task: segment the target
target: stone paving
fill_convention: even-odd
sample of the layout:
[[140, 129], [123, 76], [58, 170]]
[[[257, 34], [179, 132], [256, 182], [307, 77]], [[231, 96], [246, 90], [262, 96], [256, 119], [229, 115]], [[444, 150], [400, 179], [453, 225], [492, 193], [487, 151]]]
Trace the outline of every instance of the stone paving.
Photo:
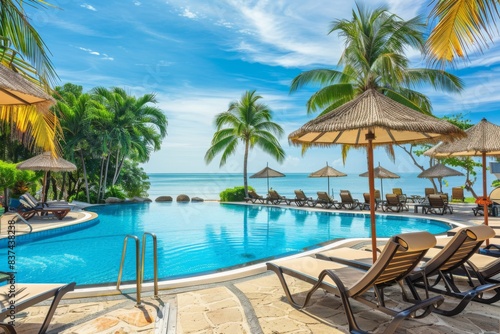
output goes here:
[[[287, 302], [277, 276], [270, 272], [225, 282], [180, 289], [160, 290], [159, 299], [154, 299], [149, 292], [143, 294], [143, 308], [135, 307], [134, 295], [124, 295], [75, 299], [66, 298], [60, 303], [47, 333], [78, 334], [94, 333], [111, 334], [138, 333], [158, 333], [213, 334], [226, 333], [258, 334], [347, 333], [347, 321], [339, 299], [320, 290], [315, 293], [309, 305], [301, 310], [296, 309]], [[463, 313], [453, 317], [446, 317], [432, 314], [423, 319], [405, 320], [396, 333], [421, 334], [446, 333], [500, 333], [500, 301], [492, 305], [471, 303]], [[16, 326], [18, 333], [27, 334], [37, 333], [49, 305], [45, 302], [36, 306], [30, 307], [17, 315]], [[370, 309], [353, 301], [353, 308], [359, 324], [363, 329], [377, 333], [382, 333], [390, 318], [382, 313]], [[468, 206], [460, 206], [454, 215], [444, 217], [466, 223], [480, 223], [483, 217], [473, 217]], [[291, 279], [290, 288], [299, 298], [303, 298], [310, 285], [298, 280]], [[390, 306], [398, 306], [401, 301], [399, 289], [391, 287], [388, 290]], [[499, 225], [500, 218], [491, 217], [490, 222], [494, 225]]]

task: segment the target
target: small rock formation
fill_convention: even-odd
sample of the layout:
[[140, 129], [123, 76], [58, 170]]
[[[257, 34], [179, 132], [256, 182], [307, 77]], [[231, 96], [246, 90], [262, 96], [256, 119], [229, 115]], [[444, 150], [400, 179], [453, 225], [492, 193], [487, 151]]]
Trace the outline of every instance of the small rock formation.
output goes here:
[[205, 200], [202, 198], [198, 197], [194, 197], [190, 200], [193, 202], [202, 202]]
[[170, 196], [160, 196], [155, 199], [156, 202], [172, 202], [173, 200], [174, 199]]
[[189, 196], [188, 196], [184, 194], [180, 194], [182, 195], [178, 195], [176, 200], [178, 201], [176, 202], [189, 202], [190, 200]]
[[119, 203], [123, 202], [123, 200], [116, 197], [109, 197], [105, 199], [105, 203]]

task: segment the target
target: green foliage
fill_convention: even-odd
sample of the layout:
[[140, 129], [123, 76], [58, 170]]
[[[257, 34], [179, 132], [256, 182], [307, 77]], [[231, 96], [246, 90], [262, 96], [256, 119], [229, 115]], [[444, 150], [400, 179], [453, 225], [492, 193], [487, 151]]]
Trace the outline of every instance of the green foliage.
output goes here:
[[[220, 193], [220, 200], [223, 202], [239, 202], [244, 201], [245, 195], [245, 190], [244, 186], [237, 186], [239, 187], [229, 188], [226, 189]], [[248, 190], [253, 190], [250, 186]]]
[[[69, 196], [68, 201], [76, 201], [87, 202], [87, 199], [85, 191], [79, 191], [77, 194]], [[97, 194], [93, 191], [92, 191], [89, 193], [90, 197], [90, 203], [97, 203]]]
[[126, 196], [121, 186], [112, 186], [107, 189], [107, 190], [104, 197], [106, 198], [111, 197], [115, 197], [123, 200], [124, 198], [125, 200]]
[[492, 181], [492, 186], [495, 187], [500, 187], [500, 181], [499, 179], [495, 179], [497, 180]]
[[122, 186], [128, 198], [137, 197], [147, 197], [148, 195], [147, 191], [150, 189], [150, 184], [149, 179], [143, 168], [139, 166], [137, 162], [126, 160], [123, 167], [121, 171], [120, 177], [118, 181]]
[[16, 168], [16, 164], [10, 163], [5, 162], [0, 160], [0, 189], [11, 189], [11, 196], [16, 198], [30, 190], [30, 184], [40, 177], [34, 172], [27, 170], [20, 170]]

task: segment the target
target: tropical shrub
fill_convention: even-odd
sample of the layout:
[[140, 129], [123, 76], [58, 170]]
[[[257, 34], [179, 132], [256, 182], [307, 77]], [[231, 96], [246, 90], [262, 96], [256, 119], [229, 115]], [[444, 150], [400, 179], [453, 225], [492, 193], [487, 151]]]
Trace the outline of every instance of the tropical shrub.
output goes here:
[[[223, 202], [239, 202], [244, 201], [245, 195], [245, 190], [244, 186], [237, 186], [239, 187], [230, 188], [226, 189], [220, 193], [220, 200]], [[253, 190], [250, 186], [248, 190]]]
[[125, 200], [126, 196], [123, 190], [120, 186], [112, 186], [108, 188], [105, 194], [105, 198], [111, 197], [115, 197], [123, 200], [124, 198]]

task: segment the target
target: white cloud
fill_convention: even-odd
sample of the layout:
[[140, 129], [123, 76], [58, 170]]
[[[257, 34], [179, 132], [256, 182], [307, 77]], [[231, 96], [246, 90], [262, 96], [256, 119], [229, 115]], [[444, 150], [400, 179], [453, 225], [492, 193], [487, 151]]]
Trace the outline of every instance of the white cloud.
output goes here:
[[[97, 51], [94, 51], [90, 49], [82, 47], [79, 47], [77, 48], [88, 53], [92, 55], [99, 56], [101, 56], [101, 53]], [[115, 59], [112, 57], [108, 56], [108, 55], [103, 53], [101, 59], [105, 60], [109, 60], [113, 61]]]
[[134, 5], [139, 6], [143, 5], [142, 4], [140, 1], [134, 1]]
[[91, 5], [84, 3], [86, 4], [82, 4], [81, 7], [92, 11], [97, 11], [96, 8]]
[[191, 19], [195, 19], [199, 17], [198, 16], [188, 8], [184, 8], [183, 12], [180, 14], [183, 18], [184, 17]]

